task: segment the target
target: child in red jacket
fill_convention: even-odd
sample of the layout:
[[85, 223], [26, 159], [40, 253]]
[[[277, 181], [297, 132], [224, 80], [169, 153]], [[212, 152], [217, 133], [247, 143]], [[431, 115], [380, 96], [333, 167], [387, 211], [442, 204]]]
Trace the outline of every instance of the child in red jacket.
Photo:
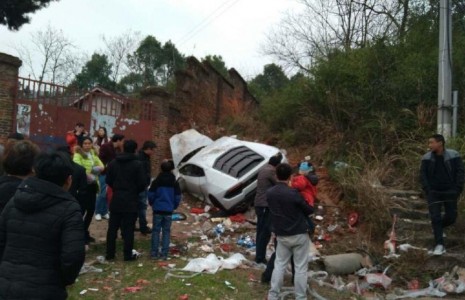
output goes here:
[[[297, 189], [303, 197], [308, 203], [312, 207], [314, 207], [314, 203], [317, 196], [317, 188], [316, 186], [318, 182], [318, 178], [316, 174], [314, 174], [313, 166], [307, 162], [302, 162], [299, 166], [299, 173], [292, 178], [291, 183], [291, 187]], [[308, 220], [310, 231], [310, 233], [313, 233], [315, 227], [312, 221], [309, 216]]]

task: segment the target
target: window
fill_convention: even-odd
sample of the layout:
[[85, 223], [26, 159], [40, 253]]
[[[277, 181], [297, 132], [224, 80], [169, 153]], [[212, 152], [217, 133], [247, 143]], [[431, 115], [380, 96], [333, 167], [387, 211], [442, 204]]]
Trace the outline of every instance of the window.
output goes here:
[[205, 176], [204, 170], [201, 168], [195, 165], [191, 164], [187, 164], [180, 169], [179, 172], [184, 175], [194, 177], [200, 177]]

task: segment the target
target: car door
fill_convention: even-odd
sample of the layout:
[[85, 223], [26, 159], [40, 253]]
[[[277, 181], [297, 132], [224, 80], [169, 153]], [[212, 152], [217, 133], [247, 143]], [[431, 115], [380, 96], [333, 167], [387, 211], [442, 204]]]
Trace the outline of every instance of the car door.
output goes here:
[[179, 181], [181, 186], [183, 190], [203, 200], [208, 200], [205, 197], [205, 189], [206, 179], [204, 170], [200, 167], [196, 165], [192, 164], [187, 164], [182, 167], [179, 170], [180, 177]]

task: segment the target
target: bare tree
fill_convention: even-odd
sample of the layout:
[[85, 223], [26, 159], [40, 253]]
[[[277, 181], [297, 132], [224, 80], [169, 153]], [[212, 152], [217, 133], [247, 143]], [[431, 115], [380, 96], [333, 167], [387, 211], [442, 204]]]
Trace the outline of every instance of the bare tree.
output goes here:
[[373, 40], [377, 38], [388, 38], [405, 33], [408, 15], [409, 2], [413, 0], [299, 0], [303, 8], [298, 12], [288, 12], [278, 25], [267, 35], [267, 39], [262, 49], [264, 53], [275, 57], [287, 68], [297, 68], [304, 71], [308, 70], [314, 58], [327, 56], [331, 50], [337, 49], [347, 51], [353, 48], [364, 47]]
[[140, 32], [134, 32], [130, 30], [120, 35], [115, 37], [109, 38], [102, 36], [102, 38], [106, 47], [104, 51], [113, 67], [113, 72], [111, 76], [111, 79], [116, 82], [122, 77], [129, 73], [128, 63], [127, 59], [128, 55], [134, 52], [138, 46], [141, 40], [141, 36]]
[[31, 48], [24, 45], [17, 49], [19, 56], [27, 66], [32, 77], [40, 82], [42, 82], [46, 80], [52, 83], [58, 83], [58, 80], [65, 80], [66, 68], [68, 66], [67, 62], [72, 55], [72, 50], [76, 48], [71, 41], [65, 37], [62, 31], [54, 28], [49, 25], [44, 31], [37, 31], [31, 35]]

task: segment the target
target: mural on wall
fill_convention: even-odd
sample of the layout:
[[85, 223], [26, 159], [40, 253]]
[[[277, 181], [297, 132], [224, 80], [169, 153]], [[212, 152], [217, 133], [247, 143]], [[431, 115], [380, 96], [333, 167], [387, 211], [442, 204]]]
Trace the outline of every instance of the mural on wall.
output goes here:
[[92, 135], [97, 131], [99, 127], [105, 127], [107, 130], [107, 136], [112, 137], [115, 132], [114, 131], [116, 124], [117, 117], [108, 115], [101, 114], [95, 111], [93, 111], [91, 115], [90, 135], [91, 134]]
[[31, 111], [31, 106], [26, 104], [17, 104], [16, 128], [16, 132], [20, 133], [29, 137], [30, 133]]

